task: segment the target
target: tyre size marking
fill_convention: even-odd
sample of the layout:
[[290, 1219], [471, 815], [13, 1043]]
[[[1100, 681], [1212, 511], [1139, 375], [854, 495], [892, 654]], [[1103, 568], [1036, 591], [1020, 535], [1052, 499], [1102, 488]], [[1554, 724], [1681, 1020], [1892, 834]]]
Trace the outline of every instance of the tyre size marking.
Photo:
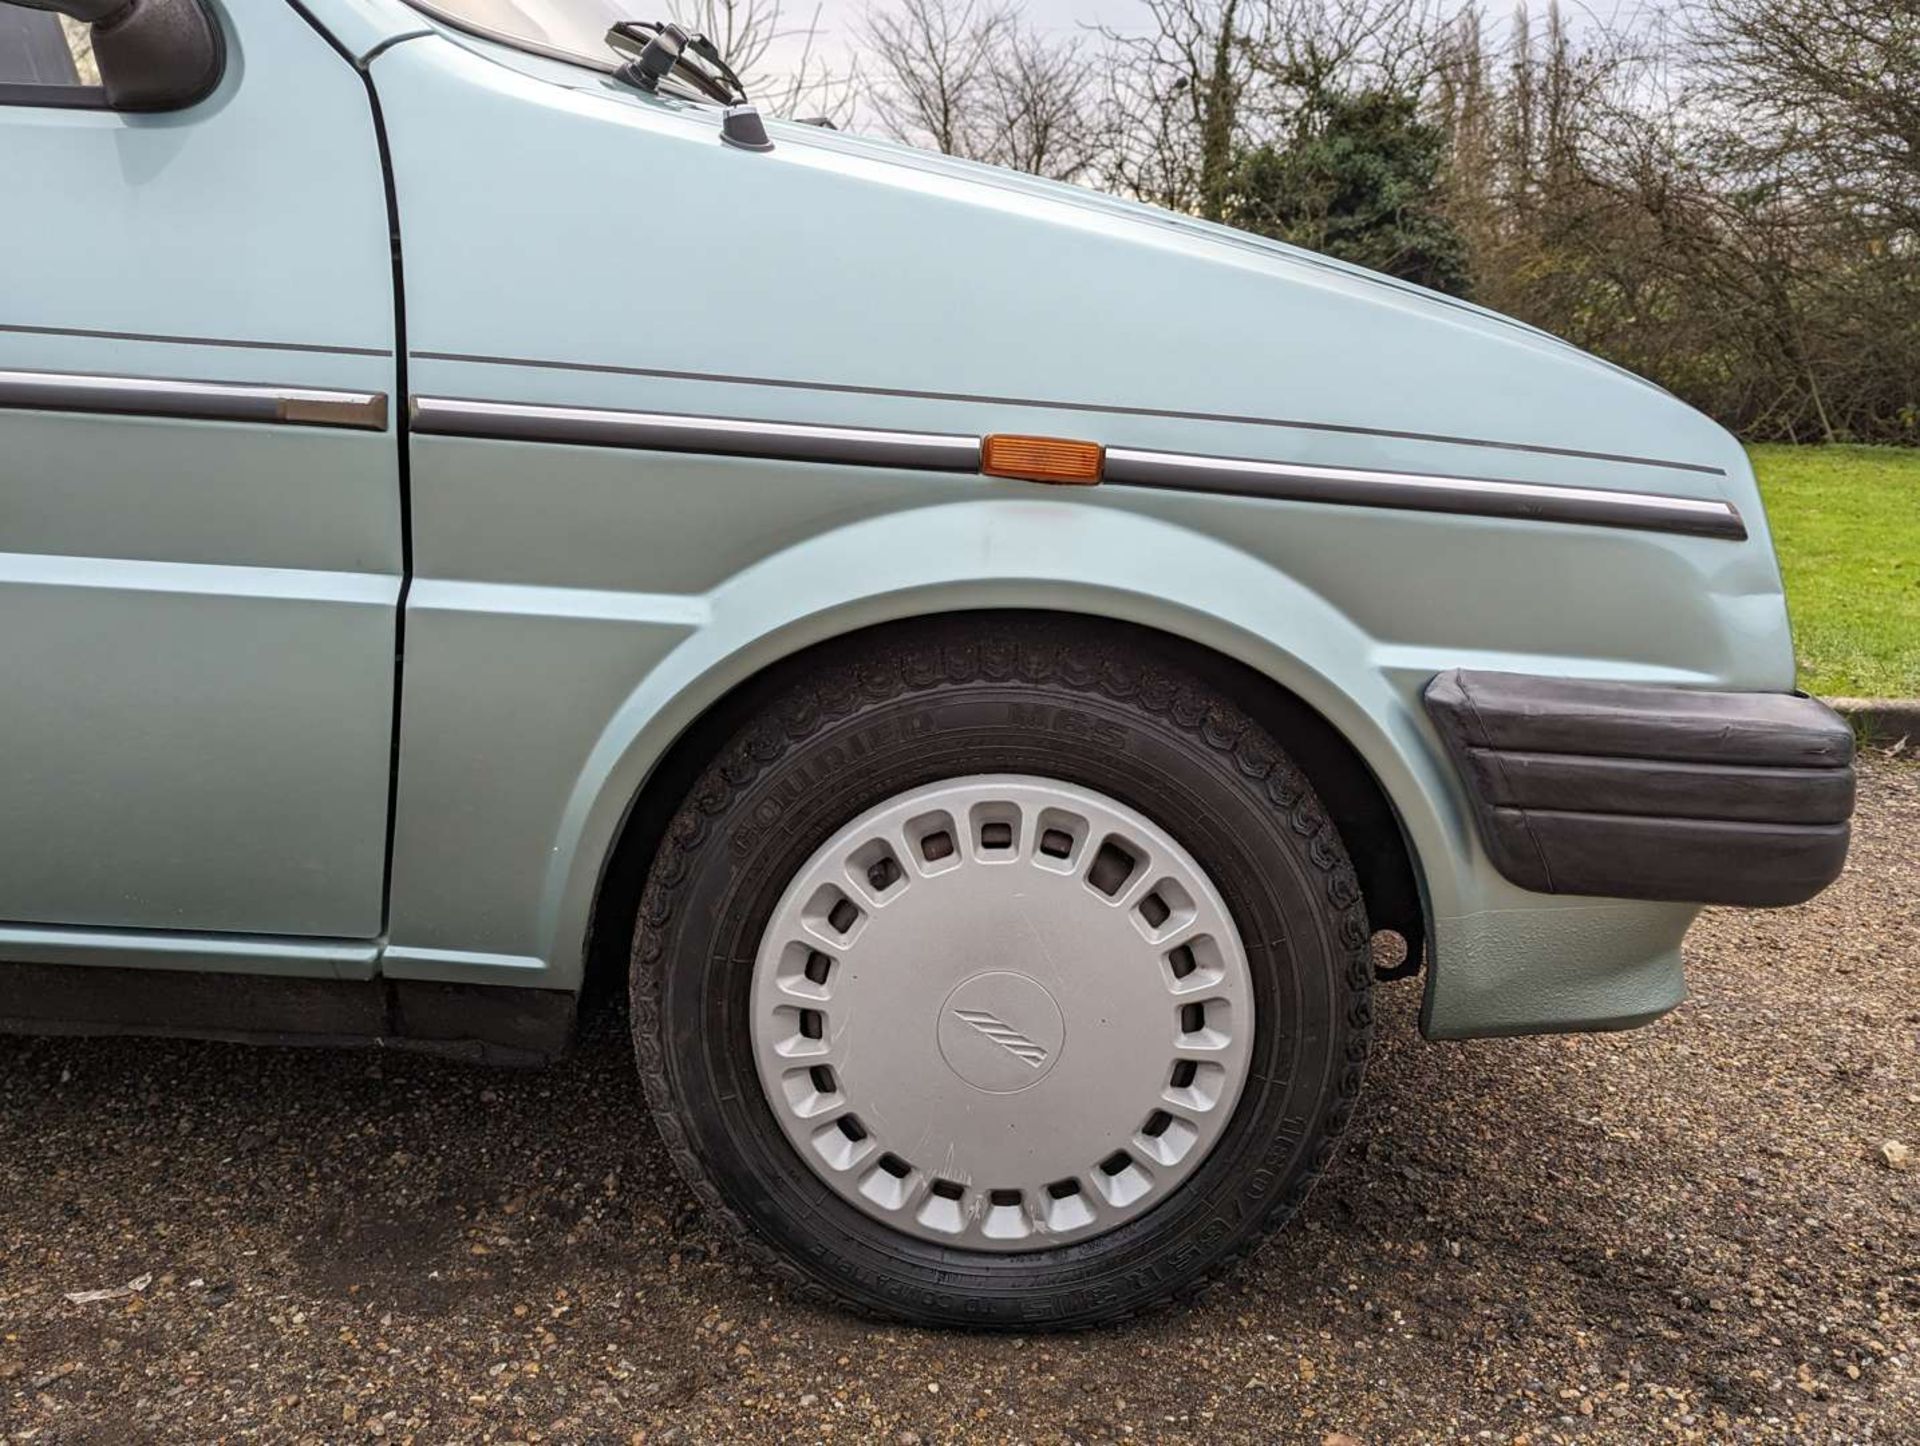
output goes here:
[[1123, 750], [1126, 743], [1126, 731], [1119, 723], [1069, 708], [1050, 705], [1012, 703], [1007, 706], [1008, 721], [1025, 728], [1051, 732], [1114, 750]]
[[792, 806], [831, 784], [833, 777], [888, 745], [930, 733], [936, 727], [932, 713], [923, 711], [872, 723], [824, 746], [816, 756], [807, 759], [785, 776], [777, 779], [751, 809], [749, 818], [729, 835], [728, 850], [737, 857], [748, 854], [770, 830], [780, 823]]

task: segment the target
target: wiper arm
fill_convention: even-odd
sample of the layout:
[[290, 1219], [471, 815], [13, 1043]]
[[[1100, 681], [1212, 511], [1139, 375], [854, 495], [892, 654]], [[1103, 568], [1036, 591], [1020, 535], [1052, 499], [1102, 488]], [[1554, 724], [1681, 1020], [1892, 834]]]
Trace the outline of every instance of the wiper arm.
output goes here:
[[721, 105], [745, 104], [747, 97], [744, 85], [714, 44], [702, 34], [687, 31], [673, 22], [622, 21], [609, 30], [605, 39], [612, 49], [631, 58], [616, 73], [619, 78], [650, 94], [657, 93], [660, 83], [671, 75]]

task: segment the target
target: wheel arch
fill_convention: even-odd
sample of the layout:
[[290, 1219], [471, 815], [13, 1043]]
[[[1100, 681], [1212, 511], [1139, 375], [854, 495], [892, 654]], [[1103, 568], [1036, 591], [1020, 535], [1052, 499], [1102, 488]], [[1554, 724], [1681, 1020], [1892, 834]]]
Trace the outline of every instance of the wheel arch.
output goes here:
[[1392, 870], [1395, 847], [1414, 887], [1369, 896], [1381, 918], [1400, 912], [1383, 901], [1413, 894], [1423, 902], [1426, 926], [1408, 938], [1411, 947], [1432, 939], [1432, 921], [1459, 913], [1475, 899], [1472, 830], [1437, 740], [1420, 711], [1418, 692], [1430, 675], [1424, 656], [1371, 637], [1329, 598], [1251, 553], [1164, 519], [1122, 508], [999, 497], [869, 516], [797, 542], [728, 577], [709, 594], [671, 599], [678, 640], [636, 677], [578, 770], [549, 846], [532, 941], [554, 987], [578, 988], [588, 960], [625, 947], [613, 906], [667, 800], [682, 797], [705, 747], [791, 669], [821, 657], [814, 649], [855, 645], [874, 629], [957, 612], [1072, 614], [1169, 640], [1198, 664], [1230, 674], [1257, 714], [1303, 751], [1302, 764], [1352, 783], [1345, 788], [1316, 779], [1346, 831], [1378, 825], [1349, 844], [1357, 857], [1374, 852], [1390, 862], [1368, 871], [1377, 880]]
[[931, 606], [879, 621], [855, 620], [843, 629], [772, 655], [705, 702], [665, 748], [632, 798], [597, 874], [585, 933], [583, 995], [589, 1007], [624, 994], [631, 938], [646, 874], [664, 831], [700, 776], [738, 729], [768, 701], [811, 671], [853, 658], [926, 625], [968, 617], [1003, 623], [1027, 619], [1076, 619], [1091, 633], [1135, 638], [1226, 693], [1286, 746], [1324, 802], [1355, 865], [1373, 929], [1396, 932], [1405, 942], [1405, 957], [1395, 974], [1415, 971], [1430, 954], [1431, 914], [1421, 856], [1399, 808], [1361, 751], [1326, 715], [1276, 678], [1227, 652], [1174, 629], [1114, 615], [1083, 599], [1078, 607], [1061, 601], [1020, 606]]

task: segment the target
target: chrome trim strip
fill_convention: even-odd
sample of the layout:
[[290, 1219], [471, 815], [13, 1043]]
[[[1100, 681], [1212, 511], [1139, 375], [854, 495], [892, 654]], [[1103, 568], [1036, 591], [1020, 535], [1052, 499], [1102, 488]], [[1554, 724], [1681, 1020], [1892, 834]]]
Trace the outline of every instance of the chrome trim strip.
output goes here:
[[415, 396], [411, 403], [411, 430], [420, 434], [622, 448], [975, 473], [980, 462], [980, 440], [970, 436], [559, 406]]
[[1188, 492], [1628, 528], [1738, 540], [1748, 536], [1743, 521], [1731, 503], [1649, 493], [1485, 479], [1203, 456], [1125, 448], [1107, 449], [1103, 480], [1112, 484]]
[[389, 401], [385, 393], [68, 373], [0, 370], [0, 408], [345, 428], [385, 431]]
[[1510, 441], [1285, 418], [1039, 398], [926, 390], [858, 384], [450, 352], [420, 351], [411, 354], [417, 360], [622, 376], [846, 395], [949, 402], [975, 405], [1217, 423], [1413, 441], [1649, 467], [1715, 476], [1725, 476], [1724, 469], [1708, 464]]
[[[1737, 510], [1726, 501], [1503, 480], [1345, 468], [1108, 447], [1102, 477], [1109, 484], [1177, 491], [1651, 530], [1738, 540], [1748, 535]], [[981, 441], [977, 437], [730, 418], [416, 396], [411, 403], [411, 429], [419, 434], [973, 473], [981, 466]]]

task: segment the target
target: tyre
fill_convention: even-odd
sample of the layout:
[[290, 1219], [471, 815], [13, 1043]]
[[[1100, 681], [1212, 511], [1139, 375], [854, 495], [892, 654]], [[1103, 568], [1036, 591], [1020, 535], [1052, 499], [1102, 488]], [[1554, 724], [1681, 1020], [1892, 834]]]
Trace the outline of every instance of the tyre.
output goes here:
[[909, 1322], [1023, 1329], [1084, 1326], [1141, 1311], [1200, 1289], [1293, 1214], [1326, 1164], [1359, 1089], [1370, 1035], [1368, 927], [1354, 873], [1334, 826], [1276, 740], [1154, 637], [1077, 621], [960, 617], [889, 631], [784, 689], [721, 751], [669, 826], [642, 896], [631, 979], [636, 1050], [649, 1101], [674, 1160], [706, 1207], [799, 1295]]

